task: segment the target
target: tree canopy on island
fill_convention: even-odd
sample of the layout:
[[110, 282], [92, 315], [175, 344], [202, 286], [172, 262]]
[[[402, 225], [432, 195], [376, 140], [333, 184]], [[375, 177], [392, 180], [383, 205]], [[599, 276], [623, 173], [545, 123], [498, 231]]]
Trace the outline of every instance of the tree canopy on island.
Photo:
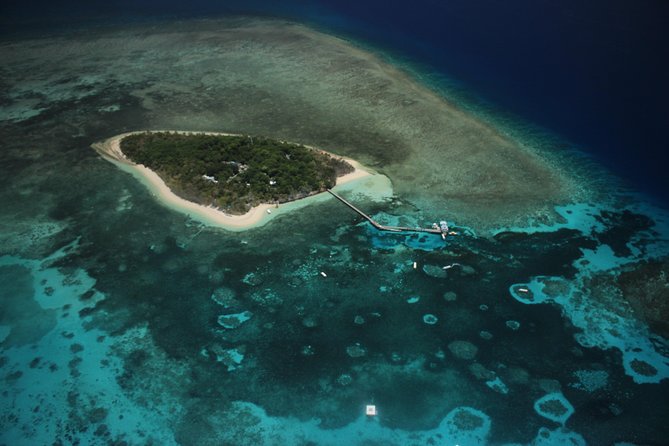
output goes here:
[[143, 132], [124, 137], [121, 142], [121, 150], [131, 161], [143, 165], [156, 172], [175, 193], [185, 199], [206, 205], [212, 205], [232, 214], [242, 214], [260, 203], [280, 203], [305, 197], [332, 187], [336, 184], [336, 178], [352, 171], [353, 167], [344, 161], [304, 146], [260, 137], [195, 134], [187, 134], [172, 132]]

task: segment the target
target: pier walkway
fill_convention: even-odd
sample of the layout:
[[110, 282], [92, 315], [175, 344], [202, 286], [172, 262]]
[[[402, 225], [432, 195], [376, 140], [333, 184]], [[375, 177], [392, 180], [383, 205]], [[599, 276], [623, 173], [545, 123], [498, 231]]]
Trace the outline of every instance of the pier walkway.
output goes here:
[[437, 234], [443, 236], [446, 234], [441, 229], [431, 228], [409, 227], [381, 225], [355, 206], [339, 195], [328, 188], [327, 191], [340, 201], [364, 218], [377, 229], [382, 231], [397, 232], [417, 232]]

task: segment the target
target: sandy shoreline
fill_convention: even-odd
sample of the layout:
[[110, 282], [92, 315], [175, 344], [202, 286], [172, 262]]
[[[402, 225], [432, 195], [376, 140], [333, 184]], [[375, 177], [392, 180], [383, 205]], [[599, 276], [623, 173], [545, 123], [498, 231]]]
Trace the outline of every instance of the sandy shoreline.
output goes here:
[[[329, 194], [320, 193], [294, 201], [278, 204], [261, 204], [253, 208], [244, 215], [236, 215], [228, 214], [214, 207], [201, 205], [184, 199], [176, 195], [155, 172], [143, 165], [137, 164], [128, 159], [121, 150], [120, 143], [123, 138], [132, 134], [142, 132], [128, 132], [110, 138], [104, 141], [92, 144], [93, 148], [105, 159], [113, 163], [126, 172], [130, 173], [147, 187], [160, 203], [174, 210], [184, 213], [205, 224], [212, 226], [216, 226], [235, 231], [240, 231], [263, 225], [276, 216], [282, 213], [300, 208], [323, 197], [327, 198]], [[382, 177], [377, 179], [390, 190], [383, 190], [381, 196], [392, 196], [389, 182], [386, 177], [369, 169], [352, 159], [335, 155], [313, 147], [305, 146], [344, 160], [353, 166], [354, 171], [337, 178], [336, 187], [371, 177]], [[200, 132], [176, 131], [182, 134], [200, 134], [234, 136], [240, 136], [234, 134], [218, 132]], [[372, 182], [367, 186], [378, 189], [378, 184], [373, 187]]]

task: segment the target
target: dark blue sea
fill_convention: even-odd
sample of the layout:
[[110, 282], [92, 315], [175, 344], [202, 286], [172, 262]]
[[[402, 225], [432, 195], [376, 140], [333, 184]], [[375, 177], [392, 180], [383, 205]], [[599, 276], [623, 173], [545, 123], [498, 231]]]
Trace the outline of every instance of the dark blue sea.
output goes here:
[[[67, 445], [669, 445], [669, 181], [667, 177], [669, 2], [661, 0], [568, 0], [262, 1], [57, 0], [0, 3], [0, 446]], [[120, 158], [102, 156], [118, 135], [145, 130], [213, 131], [265, 136], [317, 147], [358, 160], [370, 174], [334, 188], [382, 224], [408, 228], [450, 226], [450, 232], [380, 231], [327, 193], [262, 209], [257, 222], [243, 227], [218, 222], [166, 200], [157, 186]]]

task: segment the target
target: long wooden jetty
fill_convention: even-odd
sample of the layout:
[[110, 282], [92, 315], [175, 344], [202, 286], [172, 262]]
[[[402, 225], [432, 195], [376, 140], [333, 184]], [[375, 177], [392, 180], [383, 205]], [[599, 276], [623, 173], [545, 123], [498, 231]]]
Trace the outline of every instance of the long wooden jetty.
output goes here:
[[381, 225], [354, 205], [330, 189], [326, 190], [344, 204], [364, 218], [377, 229], [382, 231], [397, 232], [416, 232], [429, 233], [441, 235], [448, 235], [440, 229], [434, 228], [406, 227], [398, 226], [391, 226]]

